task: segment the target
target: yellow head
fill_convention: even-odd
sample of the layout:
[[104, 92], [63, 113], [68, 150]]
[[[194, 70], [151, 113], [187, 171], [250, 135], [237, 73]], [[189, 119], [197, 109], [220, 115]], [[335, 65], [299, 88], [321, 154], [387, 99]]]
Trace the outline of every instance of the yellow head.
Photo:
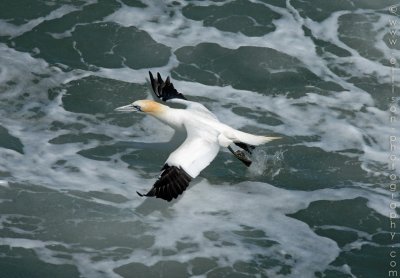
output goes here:
[[164, 111], [166, 108], [166, 106], [156, 102], [152, 100], [137, 100], [131, 104], [124, 106], [116, 108], [115, 111], [130, 112], [134, 111], [147, 113], [150, 114], [157, 114]]

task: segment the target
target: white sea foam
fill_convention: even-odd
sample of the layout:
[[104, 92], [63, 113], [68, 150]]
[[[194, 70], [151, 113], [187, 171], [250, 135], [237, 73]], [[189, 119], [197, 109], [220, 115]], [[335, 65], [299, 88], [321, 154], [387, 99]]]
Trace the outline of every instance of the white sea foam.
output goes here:
[[[332, 13], [328, 18], [321, 22], [316, 22], [307, 17], [304, 23], [312, 32], [314, 36], [325, 41], [327, 41], [351, 53], [351, 57], [331, 57], [337, 66], [344, 65], [342, 69], [348, 72], [353, 76], [364, 77], [370, 75], [376, 76], [376, 81], [382, 84], [387, 84], [391, 82], [391, 72], [390, 67], [382, 65], [381, 61], [374, 61], [361, 56], [357, 50], [350, 47], [340, 40], [338, 31], [339, 25], [339, 18], [344, 15], [355, 14], [365, 15], [367, 17], [371, 17], [371, 11], [360, 9], [354, 12], [342, 11]], [[369, 38], [371, 41], [371, 45], [374, 45], [385, 57], [388, 60], [393, 57], [398, 59], [400, 56], [399, 50], [393, 48], [389, 48], [385, 42], [384, 37], [388, 32], [388, 22], [397, 18], [396, 17], [380, 13], [376, 15], [376, 12], [370, 22], [376, 32], [376, 38]], [[379, 20], [375, 20], [377, 16]]]
[[4, 180], [0, 180], [0, 186], [6, 187], [10, 186], [9, 185], [8, 181]]
[[[306, 192], [280, 189], [264, 183], [250, 182], [244, 182], [233, 186], [225, 185], [212, 185], [204, 180], [185, 193], [185, 197], [172, 205], [172, 219], [166, 219], [160, 215], [155, 223], [159, 223], [154, 232], [156, 239], [154, 249], [176, 249], [177, 241], [188, 241], [195, 244], [195, 255], [203, 257], [220, 257], [219, 266], [228, 266], [239, 260], [250, 260], [257, 254], [263, 254], [289, 264], [293, 267], [292, 276], [312, 277], [314, 272], [324, 270], [330, 262], [336, 258], [340, 250], [332, 240], [318, 236], [305, 223], [286, 216], [286, 215], [307, 208], [310, 203], [317, 200], [341, 200], [355, 198], [361, 196], [374, 199], [373, 195], [354, 189], [348, 189], [334, 190], [328, 189]], [[244, 243], [233, 231], [243, 231], [244, 226], [265, 232], [265, 239], [274, 241], [278, 244], [268, 248], [262, 248], [258, 246]], [[186, 250], [167, 257], [170, 259], [184, 262], [193, 254], [194, 250]], [[160, 258], [152, 257], [147, 261], [148, 265], [154, 264]], [[278, 277], [274, 270], [267, 270], [266, 274]], [[205, 236], [206, 232], [213, 232], [214, 240]], [[280, 254], [289, 254], [291, 259], [284, 259]], [[133, 253], [132, 260], [140, 260]], [[223, 242], [232, 243], [221, 246]]]
[[[165, 3], [150, 3], [145, 9], [124, 6], [103, 20], [115, 22], [124, 26], [135, 26], [149, 33], [155, 40], [168, 46], [175, 50], [181, 47], [182, 37], [185, 41], [185, 45], [196, 45], [202, 42], [213, 42], [227, 48], [236, 49], [241, 46], [248, 46], [248, 45], [271, 48], [297, 58], [311, 71], [327, 81], [333, 81], [345, 88], [354, 91], [363, 91], [334, 73], [328, 68], [328, 63], [317, 54], [315, 46], [311, 38], [305, 36], [302, 28], [303, 24], [310, 28], [318, 38], [332, 41], [347, 50], [350, 48], [338, 40], [337, 29], [337, 20], [344, 12], [333, 13], [331, 17], [321, 23], [316, 23], [308, 19], [302, 19], [294, 8], [289, 5], [289, 9], [280, 8], [261, 2], [259, 3], [267, 6], [282, 16], [279, 20], [273, 20], [276, 30], [261, 37], [249, 37], [239, 33], [224, 32], [212, 27], [205, 26], [200, 22], [186, 18], [182, 15], [181, 7], [174, 7]], [[388, 69], [377, 62], [372, 62], [358, 55], [356, 51], [351, 49], [352, 57], [346, 58], [346, 62], [350, 65], [355, 62], [357, 67], [360, 71], [368, 69], [378, 73]], [[167, 12], [173, 10], [173, 15]]]
[[80, 10], [81, 8], [70, 5], [62, 5], [62, 6], [52, 11], [46, 16], [33, 19], [22, 25], [18, 26], [10, 23], [3, 19], [0, 19], [0, 36], [9, 36], [16, 37], [21, 35], [33, 29], [45, 21], [48, 21], [59, 18], [74, 11]]

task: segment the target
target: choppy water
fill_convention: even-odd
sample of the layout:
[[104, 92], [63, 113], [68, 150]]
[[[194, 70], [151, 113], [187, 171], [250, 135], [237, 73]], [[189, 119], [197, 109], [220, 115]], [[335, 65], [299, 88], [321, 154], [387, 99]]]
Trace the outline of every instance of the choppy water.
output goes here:
[[[391, 241], [389, 174], [389, 136], [398, 131], [398, 125], [390, 124], [389, 99], [392, 95], [390, 58], [399, 52], [388, 43], [389, 20], [397, 17], [388, 13], [388, 7], [399, 2], [383, 0], [316, 1], [250, 0], [225, 1], [53, 0], [5, 0], [0, 6], [0, 277], [357, 277], [388, 277], [391, 260], [389, 253], [400, 246], [397, 236]], [[149, 190], [172, 147], [167, 143], [173, 131], [151, 118], [138, 114], [115, 114], [114, 108], [151, 95], [147, 77], [148, 70], [172, 76], [175, 87], [189, 98], [204, 103], [223, 121], [237, 128], [258, 134], [279, 135], [285, 139], [260, 147], [254, 156], [255, 164], [248, 170], [228, 152], [222, 152], [179, 199], [171, 203], [138, 197], [135, 192]]]

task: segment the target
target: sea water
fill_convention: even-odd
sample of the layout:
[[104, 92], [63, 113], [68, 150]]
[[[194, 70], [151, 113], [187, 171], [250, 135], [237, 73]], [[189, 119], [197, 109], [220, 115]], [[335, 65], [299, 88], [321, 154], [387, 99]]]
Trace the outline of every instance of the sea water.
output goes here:
[[[0, 2], [0, 277], [379, 277], [386, 277], [398, 259], [389, 255], [400, 246], [396, 237], [391, 241], [390, 213], [391, 193], [388, 189], [389, 136], [393, 134], [388, 106], [391, 95], [391, 66], [387, 61], [399, 51], [388, 43], [389, 22], [397, 17], [387, 9], [398, 2], [387, 0], [337, 1], [249, 0], [227, 1], [51, 0], [8, 0]], [[169, 203], [162, 200], [141, 198], [135, 193], [150, 190], [169, 154], [177, 145], [167, 143], [173, 136], [173, 131], [151, 117], [136, 113], [122, 114], [114, 112], [115, 108], [140, 99], [152, 98], [148, 77], [148, 70], [170, 76], [175, 87], [189, 99], [203, 103], [222, 121], [236, 128], [256, 134], [283, 137], [254, 150], [252, 167], [247, 168], [224, 149], [179, 198]]]

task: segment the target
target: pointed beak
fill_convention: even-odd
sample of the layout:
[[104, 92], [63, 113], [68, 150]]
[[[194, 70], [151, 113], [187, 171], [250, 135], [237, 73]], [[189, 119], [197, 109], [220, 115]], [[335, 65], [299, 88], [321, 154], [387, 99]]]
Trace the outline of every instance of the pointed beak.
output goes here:
[[131, 104], [128, 105], [119, 107], [115, 109], [114, 110], [114, 111], [123, 112], [130, 112], [139, 111], [139, 109], [135, 106]]

